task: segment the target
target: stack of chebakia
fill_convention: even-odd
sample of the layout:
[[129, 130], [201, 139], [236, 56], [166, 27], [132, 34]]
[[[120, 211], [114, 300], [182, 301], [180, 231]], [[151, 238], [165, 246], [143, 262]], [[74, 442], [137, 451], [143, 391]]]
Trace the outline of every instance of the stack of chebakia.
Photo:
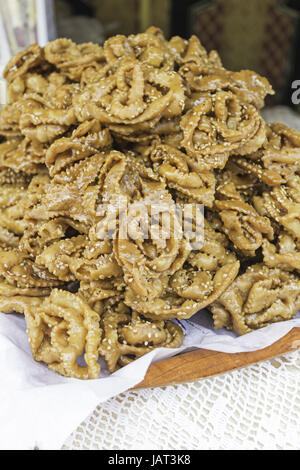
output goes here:
[[[216, 51], [207, 53], [195, 35], [188, 40], [177, 37], [166, 40], [159, 29], [152, 27], [142, 34], [127, 37], [119, 35], [108, 39], [102, 47], [91, 43], [78, 45], [67, 39], [59, 39], [42, 48], [35, 44], [11, 59], [4, 73], [8, 86], [8, 103], [0, 114], [0, 311], [7, 313], [18, 312], [25, 315], [28, 336], [34, 358], [60, 374], [81, 379], [97, 378], [100, 371], [99, 358], [103, 358], [112, 372], [158, 347], [178, 348], [184, 340], [179, 320], [187, 319], [205, 307], [211, 310], [216, 328], [225, 327], [241, 334], [294, 317], [300, 306], [300, 134], [280, 123], [266, 124], [260, 114], [266, 95], [274, 93], [268, 81], [252, 71], [231, 72], [225, 69]], [[152, 207], [162, 207], [146, 237], [138, 220], [142, 213], [150, 218]], [[183, 230], [183, 219], [188, 219], [190, 229], [195, 229], [200, 205], [205, 206], [201, 232]], [[168, 213], [172, 231], [161, 230], [163, 217]], [[112, 210], [122, 200], [122, 209], [115, 212], [115, 225], [112, 231]]]

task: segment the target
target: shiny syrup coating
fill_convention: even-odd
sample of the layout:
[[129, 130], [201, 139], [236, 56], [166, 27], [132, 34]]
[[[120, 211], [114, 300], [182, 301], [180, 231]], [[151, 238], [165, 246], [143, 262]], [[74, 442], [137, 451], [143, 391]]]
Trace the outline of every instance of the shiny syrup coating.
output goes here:
[[[216, 328], [227, 327], [241, 335], [271, 323], [292, 318], [300, 307], [299, 214], [300, 202], [299, 185], [300, 133], [279, 123], [266, 124], [260, 114], [266, 95], [275, 93], [266, 79], [249, 70], [234, 72], [225, 69], [216, 51], [207, 52], [195, 35], [188, 40], [177, 37], [166, 40], [158, 28], [152, 27], [142, 34], [109, 38], [103, 45], [74, 43], [68, 39], [59, 39], [42, 48], [35, 44], [12, 58], [4, 72], [8, 85], [8, 103], [0, 114], [0, 310], [6, 314], [16, 311], [24, 314], [33, 357], [59, 374], [80, 379], [96, 379], [100, 373], [99, 357], [103, 358], [112, 372], [158, 347], [178, 348], [183, 342], [183, 330], [173, 319], [187, 319], [205, 307], [211, 310]], [[141, 218], [154, 221], [146, 236], [140, 223]], [[171, 231], [167, 232], [162, 222], [169, 217]], [[161, 207], [159, 215], [153, 216], [152, 208]], [[206, 206], [204, 216], [198, 204]]]

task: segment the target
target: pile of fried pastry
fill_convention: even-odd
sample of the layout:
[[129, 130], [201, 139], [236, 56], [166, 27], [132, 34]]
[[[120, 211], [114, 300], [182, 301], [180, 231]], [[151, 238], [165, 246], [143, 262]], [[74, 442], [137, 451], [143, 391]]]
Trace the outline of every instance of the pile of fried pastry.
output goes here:
[[[300, 133], [280, 123], [266, 124], [260, 113], [265, 97], [274, 92], [266, 79], [251, 71], [230, 72], [224, 68], [216, 51], [207, 52], [195, 35], [188, 40], [177, 37], [166, 40], [159, 28], [151, 27], [143, 34], [111, 37], [102, 46], [90, 43], [78, 45], [67, 39], [54, 40], [44, 48], [34, 45], [12, 58], [4, 72], [8, 88], [8, 103], [0, 113], [0, 312], [24, 314], [33, 357], [59, 374], [80, 379], [98, 378], [100, 370], [99, 357], [103, 358], [112, 372], [158, 347], [178, 348], [184, 340], [180, 322], [206, 307], [212, 312], [215, 328], [225, 327], [243, 335], [272, 323], [294, 318], [300, 306]], [[132, 213], [127, 237], [121, 236], [124, 218], [121, 210], [112, 234], [109, 211], [98, 209], [113, 207], [120, 198], [130, 206], [136, 202], [176, 205], [183, 208], [205, 206], [203, 235], [191, 240], [180, 227], [181, 219], [171, 210], [171, 224], [176, 234], [156, 237], [154, 227], [148, 238], [143, 237]], [[196, 208], [189, 216], [190, 226], [195, 228]], [[162, 222], [158, 216], [156, 226]]]

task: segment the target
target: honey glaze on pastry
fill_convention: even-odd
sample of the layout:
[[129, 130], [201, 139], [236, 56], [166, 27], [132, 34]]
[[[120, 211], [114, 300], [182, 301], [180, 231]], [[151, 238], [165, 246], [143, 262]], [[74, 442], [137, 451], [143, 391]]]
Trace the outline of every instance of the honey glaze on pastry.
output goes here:
[[196, 36], [186, 40], [176, 36], [167, 41], [158, 28], [152, 27], [142, 34], [109, 38], [102, 46], [90, 43], [76, 44], [69, 39], [57, 39], [43, 48], [35, 44], [13, 57], [3, 73], [8, 85], [8, 102], [0, 114], [0, 310], [6, 314], [17, 312], [24, 315], [33, 357], [59, 374], [79, 379], [96, 379], [99, 375], [101, 357], [111, 373], [159, 347], [178, 348], [183, 342], [183, 331], [175, 319], [187, 319], [205, 307], [211, 310], [216, 328], [225, 327], [244, 334], [272, 323], [293, 318], [300, 306], [300, 193], [300, 133], [280, 123], [266, 124], [260, 114], [266, 95], [275, 93], [266, 79], [249, 70], [234, 72], [225, 69], [216, 51], [207, 52]]

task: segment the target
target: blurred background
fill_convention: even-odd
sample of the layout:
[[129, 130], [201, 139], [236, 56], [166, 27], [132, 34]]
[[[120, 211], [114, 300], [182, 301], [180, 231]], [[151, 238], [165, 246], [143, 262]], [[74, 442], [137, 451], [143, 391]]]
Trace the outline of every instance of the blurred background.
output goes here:
[[0, 11], [1, 15], [0, 30], [1, 49], [0, 56], [1, 65], [7, 62], [10, 56], [33, 42], [38, 42], [42, 45], [56, 37], [68, 37], [77, 42], [86, 42], [90, 41], [102, 43], [108, 36], [116, 34], [137, 34], [152, 24], [161, 28], [167, 37], [174, 35], [180, 35], [186, 38], [193, 34], [197, 35], [208, 50], [217, 49], [221, 55], [224, 65], [231, 70], [252, 69], [267, 77], [277, 92], [267, 105], [284, 104], [291, 106], [292, 84], [294, 80], [300, 80], [300, 61], [298, 57], [300, 53], [300, 0], [153, 0], [0, 0]]

